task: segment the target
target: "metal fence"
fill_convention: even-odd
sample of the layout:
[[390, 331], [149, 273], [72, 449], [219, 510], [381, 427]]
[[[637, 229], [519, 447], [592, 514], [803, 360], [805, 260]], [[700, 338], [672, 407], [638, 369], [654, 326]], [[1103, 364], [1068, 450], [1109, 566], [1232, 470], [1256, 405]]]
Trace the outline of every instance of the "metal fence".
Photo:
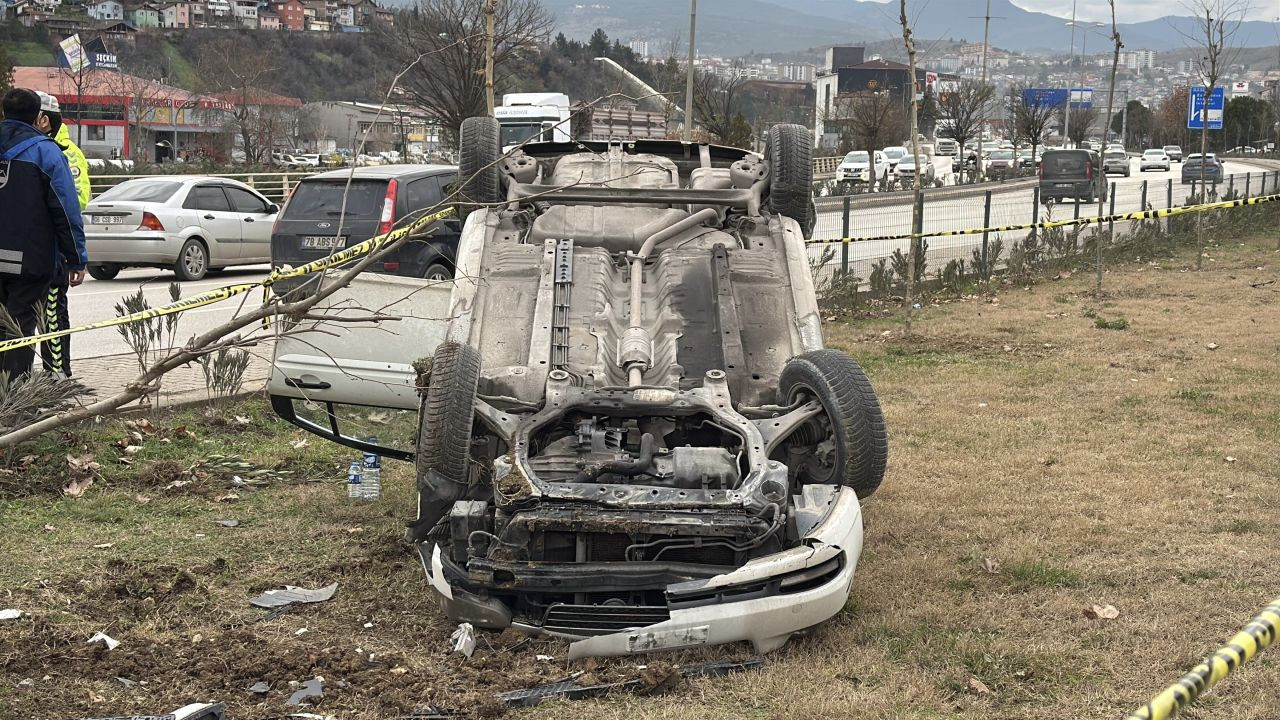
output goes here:
[[[945, 237], [929, 237], [930, 233], [994, 227], [1180, 207], [1196, 203], [1202, 189], [1196, 184], [1183, 185], [1172, 178], [1154, 182], [1145, 181], [1111, 182], [1100, 213], [1097, 202], [1041, 204], [1037, 182], [1012, 183], [1013, 187], [926, 193], [923, 209], [926, 276], [932, 277], [953, 259], [972, 267], [975, 255], [999, 242], [1006, 259], [1015, 244], [1021, 245], [1034, 231], [1026, 229]], [[812, 263], [825, 262], [817, 272], [821, 281], [835, 274], [848, 275], [864, 280], [870, 279], [874, 264], [891, 258], [896, 249], [906, 255], [910, 241], [875, 239], [912, 232], [912, 207], [909, 195], [891, 204], [863, 197], [820, 205], [813, 241], [838, 241], [845, 236], [855, 238], [854, 242], [832, 245], [819, 243], [808, 246]], [[1259, 171], [1225, 176], [1221, 183], [1210, 187], [1210, 196], [1243, 198], [1280, 193], [1280, 171]], [[1130, 231], [1134, 222], [1105, 223], [1103, 230], [1121, 235]]]
[[[282, 202], [299, 181], [313, 174], [313, 172], [266, 172], [258, 173], [210, 174], [214, 177], [235, 179], [252, 187], [274, 202]], [[127, 180], [158, 176], [150, 173], [142, 174], [91, 175], [91, 193], [95, 197], [110, 188]], [[180, 171], [178, 166], [172, 174], [177, 175], [193, 175], [202, 174], [193, 172], [185, 173]]]

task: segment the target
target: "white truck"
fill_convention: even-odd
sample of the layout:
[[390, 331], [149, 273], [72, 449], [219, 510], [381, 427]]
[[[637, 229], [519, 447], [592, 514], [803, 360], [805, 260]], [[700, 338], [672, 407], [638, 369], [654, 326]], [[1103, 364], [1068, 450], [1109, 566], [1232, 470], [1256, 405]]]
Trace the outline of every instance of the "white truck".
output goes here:
[[544, 141], [567, 142], [573, 138], [570, 123], [570, 102], [566, 93], [509, 93], [503, 95], [501, 106], [494, 109], [500, 128], [500, 145], [503, 153], [531, 138]]

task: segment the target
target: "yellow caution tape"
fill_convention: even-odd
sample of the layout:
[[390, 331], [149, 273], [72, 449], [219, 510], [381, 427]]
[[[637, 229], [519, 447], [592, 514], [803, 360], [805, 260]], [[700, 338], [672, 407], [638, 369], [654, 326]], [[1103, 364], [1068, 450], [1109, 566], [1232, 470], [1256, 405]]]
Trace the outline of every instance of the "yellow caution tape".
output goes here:
[[1280, 626], [1280, 599], [1279, 597], [1254, 618], [1223, 647], [1205, 658], [1200, 663], [1170, 686], [1158, 694], [1149, 702], [1130, 713], [1125, 720], [1168, 720], [1193, 703], [1207, 690], [1227, 677], [1230, 673], [1255, 657], [1259, 652], [1275, 642]]
[[[1134, 221], [1175, 216], [1185, 214], [1274, 202], [1280, 200], [1280, 193], [1253, 198], [1225, 201], [1158, 210], [1151, 210], [1095, 217], [1087, 217], [1013, 225], [946, 231], [920, 233], [918, 237], [945, 237], [1025, 230], [1035, 228], [1046, 229], [1124, 221]], [[912, 232], [902, 234], [872, 237], [846, 237], [837, 239], [817, 240], [808, 240], [805, 244], [825, 244], [901, 240], [916, 237]]]
[[248, 292], [259, 287], [267, 288], [283, 279], [299, 277], [340, 265], [373, 252], [404, 237], [418, 232], [435, 222], [452, 214], [452, 208], [424, 216], [407, 225], [296, 268], [273, 270], [269, 276], [257, 282], [237, 284], [215, 289], [158, 307], [107, 320], [79, 326], [64, 330], [0, 341], [0, 352], [11, 350], [85, 331], [116, 326], [174, 314], [217, 303]]

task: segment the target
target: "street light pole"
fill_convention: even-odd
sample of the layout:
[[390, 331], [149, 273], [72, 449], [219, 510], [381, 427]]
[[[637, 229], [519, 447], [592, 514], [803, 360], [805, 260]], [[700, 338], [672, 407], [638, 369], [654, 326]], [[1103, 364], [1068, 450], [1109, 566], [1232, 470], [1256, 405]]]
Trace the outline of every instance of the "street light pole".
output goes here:
[[1076, 24], [1076, 0], [1073, 0], [1071, 25], [1071, 41], [1069, 53], [1068, 74], [1068, 89], [1067, 102], [1064, 110], [1063, 131], [1063, 149], [1067, 148], [1069, 141], [1069, 124], [1071, 104], [1072, 82], [1072, 66], [1074, 62], [1074, 44]]
[[693, 140], [694, 109], [693, 105], [694, 87], [694, 77], [696, 21], [697, 0], [691, 0], [690, 22], [685, 101], [685, 117], [684, 140], [689, 141]]
[[[977, 156], [975, 166], [979, 182], [985, 179], [983, 150], [983, 137], [986, 131], [986, 104], [985, 99], [981, 108], [978, 140], [977, 145]], [[982, 52], [982, 65], [981, 70], [983, 87], [987, 86], [987, 61], [989, 42], [990, 0], [987, 0], [984, 17], [984, 36]]]

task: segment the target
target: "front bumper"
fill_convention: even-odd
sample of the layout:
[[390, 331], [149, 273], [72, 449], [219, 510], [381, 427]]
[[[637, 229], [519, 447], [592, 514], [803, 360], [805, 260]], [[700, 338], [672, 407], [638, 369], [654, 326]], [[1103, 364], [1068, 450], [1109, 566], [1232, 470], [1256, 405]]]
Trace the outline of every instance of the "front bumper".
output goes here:
[[127, 233], [100, 234], [96, 233], [86, 233], [86, 248], [91, 263], [148, 264], [171, 264], [176, 262], [183, 243], [182, 238], [161, 232], [145, 231], [135, 231]]
[[[860, 504], [851, 488], [836, 489], [828, 511], [795, 547], [755, 559], [730, 572], [700, 580], [673, 583], [667, 586], [667, 620], [578, 640], [569, 646], [569, 658], [628, 655], [660, 650], [748, 641], [761, 653], [780, 648], [792, 634], [825, 622], [840, 611], [847, 600], [864, 539]], [[451, 584], [445, 577], [441, 546], [428, 542], [418, 547], [430, 585], [454, 620], [477, 620], [486, 628], [506, 624], [533, 634], [547, 634], [543, 628], [517, 620], [513, 622], [509, 611], [494, 599], [480, 597]]]

